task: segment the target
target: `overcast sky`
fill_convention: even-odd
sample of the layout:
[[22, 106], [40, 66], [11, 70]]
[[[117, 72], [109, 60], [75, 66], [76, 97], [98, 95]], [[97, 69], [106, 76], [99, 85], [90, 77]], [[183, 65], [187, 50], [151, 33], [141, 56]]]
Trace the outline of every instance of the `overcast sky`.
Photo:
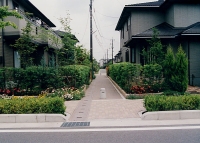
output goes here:
[[[113, 57], [117, 54], [120, 49], [120, 36], [118, 31], [114, 31], [122, 11], [125, 5], [153, 1], [157, 0], [93, 0], [93, 32], [94, 30], [93, 39], [93, 54], [94, 58], [98, 61], [104, 58], [108, 48], [108, 55], [111, 59], [111, 39], [114, 39], [113, 45], [114, 49]], [[38, 0], [28, 0], [31, 2], [45, 15], [56, 25], [56, 29], [61, 29], [61, 25], [59, 22], [58, 18], [65, 18], [68, 12], [70, 14], [71, 22], [70, 26], [72, 30], [72, 34], [76, 36], [80, 42], [86, 49], [90, 50], [90, 29], [89, 8], [90, 0], [50, 0], [46, 1]]]

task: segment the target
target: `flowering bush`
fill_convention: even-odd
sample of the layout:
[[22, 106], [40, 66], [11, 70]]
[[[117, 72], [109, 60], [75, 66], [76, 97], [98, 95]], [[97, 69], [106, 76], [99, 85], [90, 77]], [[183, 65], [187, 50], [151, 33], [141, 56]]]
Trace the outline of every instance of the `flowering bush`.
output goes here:
[[48, 88], [44, 91], [43, 90], [39, 96], [43, 96], [41, 95], [48, 97], [61, 97], [65, 99], [63, 100], [80, 100], [83, 96], [84, 98], [84, 87], [82, 87], [79, 89], [73, 88], [75, 87], [67, 88], [69, 87], [66, 87], [58, 89]]
[[151, 93], [157, 93], [162, 91], [162, 85], [160, 84], [153, 84], [152, 86], [148, 85], [142, 85], [138, 86], [140, 85], [135, 85], [131, 87], [131, 93], [136, 94]]

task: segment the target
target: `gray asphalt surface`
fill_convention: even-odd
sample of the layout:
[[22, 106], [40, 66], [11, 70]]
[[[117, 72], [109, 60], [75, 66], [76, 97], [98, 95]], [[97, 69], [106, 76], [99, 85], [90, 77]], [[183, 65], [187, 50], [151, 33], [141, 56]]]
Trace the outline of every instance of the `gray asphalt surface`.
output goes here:
[[41, 133], [43, 132], [35, 133], [0, 133], [0, 142], [3, 143], [199, 143], [200, 141], [200, 129], [189, 129], [185, 130], [179, 129], [175, 129], [177, 130], [157, 130], [125, 131], [98, 131], [90, 132], [86, 131], [82, 132], [49, 132]]

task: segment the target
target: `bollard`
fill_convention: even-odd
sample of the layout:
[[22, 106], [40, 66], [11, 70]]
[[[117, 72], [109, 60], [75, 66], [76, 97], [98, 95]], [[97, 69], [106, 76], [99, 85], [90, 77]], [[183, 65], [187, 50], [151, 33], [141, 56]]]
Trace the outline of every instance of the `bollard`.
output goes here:
[[106, 92], [105, 88], [101, 88], [100, 91], [100, 97], [101, 99], [105, 99], [106, 97]]

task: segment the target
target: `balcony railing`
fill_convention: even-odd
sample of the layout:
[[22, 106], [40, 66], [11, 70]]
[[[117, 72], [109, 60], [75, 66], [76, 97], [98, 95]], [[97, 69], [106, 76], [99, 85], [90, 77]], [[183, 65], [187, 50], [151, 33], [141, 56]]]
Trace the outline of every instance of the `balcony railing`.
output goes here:
[[20, 14], [26, 21], [31, 23], [32, 25], [32, 30], [33, 28], [32, 34], [34, 37], [33, 41], [38, 42], [36, 43], [47, 44], [49, 45], [49, 47], [56, 49], [60, 49], [62, 46], [62, 42], [61, 38], [57, 35], [51, 27], [50, 27], [44, 22], [42, 20], [35, 17], [31, 17], [28, 13], [26, 13], [19, 9], [16, 10], [20, 13]]

